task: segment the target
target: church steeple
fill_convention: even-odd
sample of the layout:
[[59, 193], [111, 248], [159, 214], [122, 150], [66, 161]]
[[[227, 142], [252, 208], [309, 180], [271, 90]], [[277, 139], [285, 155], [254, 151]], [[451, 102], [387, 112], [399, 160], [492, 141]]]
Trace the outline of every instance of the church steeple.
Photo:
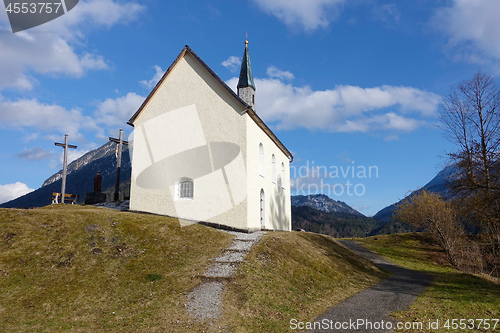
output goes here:
[[255, 110], [255, 91], [256, 89], [254, 83], [249, 53], [248, 48], [248, 42], [246, 39], [245, 44], [245, 48], [242, 62], [238, 84], [237, 86], [238, 96], [250, 106]]

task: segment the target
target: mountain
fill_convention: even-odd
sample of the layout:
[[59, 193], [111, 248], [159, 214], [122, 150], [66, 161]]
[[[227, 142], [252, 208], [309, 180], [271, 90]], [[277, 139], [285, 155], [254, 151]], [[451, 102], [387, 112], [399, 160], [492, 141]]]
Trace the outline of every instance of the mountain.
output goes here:
[[[456, 172], [456, 168], [452, 165], [448, 165], [442, 170], [430, 181], [422, 188], [431, 192], [436, 193], [447, 199], [452, 197], [452, 194], [448, 185], [449, 180], [451, 175]], [[373, 216], [374, 218], [384, 222], [389, 222], [393, 215], [397, 205], [403, 201], [401, 199], [400, 201], [384, 208], [378, 212]], [[411, 193], [408, 197], [416, 194], [420, 190], [416, 190]]]
[[[302, 229], [313, 232], [327, 234], [333, 237], [363, 237], [367, 235], [388, 234], [417, 231], [415, 228], [404, 223], [399, 222], [392, 219], [396, 207], [401, 201], [385, 208], [379, 211], [373, 218], [369, 218], [358, 212], [342, 202], [333, 200], [325, 195], [313, 195], [309, 196], [292, 196], [292, 227], [295, 229]], [[429, 191], [440, 194], [443, 198], [450, 198], [452, 194], [447, 184], [450, 175], [454, 173], [456, 169], [452, 166], [448, 166], [441, 171], [429, 182], [423, 187]], [[413, 191], [410, 196], [419, 192]]]
[[302, 229], [306, 231], [329, 235], [335, 238], [352, 237], [364, 237], [368, 235], [372, 235], [384, 225], [384, 223], [373, 218], [366, 217], [360, 214], [353, 214], [342, 212], [327, 212], [318, 210], [308, 206], [292, 206], [292, 226], [293, 230]]
[[[85, 194], [93, 191], [93, 180], [98, 170], [102, 176], [102, 188], [104, 192], [108, 194], [108, 200], [112, 199], [112, 195], [116, 180], [116, 143], [109, 142], [96, 149], [91, 151], [69, 164], [67, 170], [66, 193], [75, 194], [80, 196], [78, 203], [83, 203], [85, 198]], [[47, 205], [51, 203], [51, 197], [53, 192], [61, 192], [62, 174], [61, 170], [44, 181], [43, 185], [38, 189], [25, 195], [0, 205], [1, 208], [25, 207], [39, 207]], [[128, 196], [131, 173], [131, 166], [128, 146], [123, 146], [122, 161], [120, 178], [121, 180], [120, 191], [126, 196]]]
[[344, 213], [351, 214], [357, 216], [365, 217], [364, 215], [351, 207], [344, 202], [334, 200], [323, 194], [317, 194], [313, 195], [306, 195], [308, 196], [300, 195], [291, 197], [291, 206], [305, 206], [313, 208], [317, 210], [322, 211], [328, 213]]
[[369, 218], [351, 207], [344, 202], [334, 200], [323, 194], [315, 194], [306, 196], [300, 195], [291, 197], [292, 209], [292, 228], [296, 230], [301, 229], [311, 232], [326, 234], [336, 238], [349, 237], [363, 237], [374, 234], [383, 227], [384, 223], [373, 218]]

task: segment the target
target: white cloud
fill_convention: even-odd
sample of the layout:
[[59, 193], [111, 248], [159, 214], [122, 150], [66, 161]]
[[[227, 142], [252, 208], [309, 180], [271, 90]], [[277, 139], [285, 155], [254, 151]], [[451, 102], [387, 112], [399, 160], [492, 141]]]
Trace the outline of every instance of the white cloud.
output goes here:
[[[29, 149], [25, 149], [21, 152], [15, 155], [19, 158], [28, 161], [39, 161], [44, 160], [48, 161], [49, 166], [54, 169], [62, 169], [63, 159], [64, 158], [63, 149], [59, 147], [53, 147], [56, 149], [49, 151], [37, 146]], [[89, 150], [81, 149], [68, 149], [68, 164], [86, 154]], [[54, 142], [65, 142], [62, 140], [58, 139], [54, 138]], [[71, 144], [75, 142], [70, 142]]]
[[500, 21], [497, 16], [500, 12], [500, 1], [496, 0], [483, 0], [479, 1], [463, 0], [454, 0], [449, 7], [442, 7], [438, 9], [432, 21], [433, 25], [447, 36], [448, 42], [447, 46], [463, 59], [477, 63], [500, 59]]
[[26, 184], [19, 182], [12, 184], [0, 185], [0, 204], [3, 203], [7, 202], [14, 199], [31, 192], [35, 190], [34, 189], [30, 189]]
[[92, 117], [84, 116], [80, 110], [76, 109], [69, 110], [59, 105], [42, 103], [35, 99], [21, 99], [14, 101], [6, 99], [0, 94], [0, 123], [0, 128], [13, 128], [18, 129], [29, 128], [35, 131], [40, 131], [48, 133], [52, 133], [56, 132], [70, 135], [73, 140], [84, 140], [80, 130], [85, 128], [88, 129], [96, 129], [97, 127]]
[[297, 166], [291, 166], [290, 171], [290, 184], [291, 190], [294, 195], [306, 195], [320, 193], [325, 194], [330, 197], [340, 197], [345, 195], [350, 196], [361, 192], [360, 188], [355, 186], [353, 179], [363, 174], [367, 177], [372, 175], [371, 171], [367, 172], [367, 168], [363, 166], [355, 166], [354, 164], [346, 165], [315, 165], [313, 160], [310, 164], [308, 160], [305, 165]]
[[[66, 14], [52, 21], [34, 28], [14, 34], [10, 33], [3, 34], [0, 40], [0, 73], [0, 90], [7, 87], [12, 87], [20, 89], [31, 89], [36, 82], [33, 74], [62, 74], [75, 77], [79, 77], [89, 70], [100, 70], [108, 67], [105, 60], [99, 54], [77, 51], [84, 47], [84, 33], [80, 28], [91, 29], [88, 27], [109, 27], [116, 24], [130, 22], [142, 11], [143, 7], [137, 4], [129, 2], [115, 2], [111, 0], [90, 0], [80, 2], [75, 8]], [[0, 10], [0, 27], [9, 31], [6, 12]]]
[[31, 133], [25, 136], [22, 140], [25, 142], [30, 142], [38, 139], [39, 137], [39, 133], [38, 133], [32, 132], [34, 133]]
[[16, 34], [5, 33], [0, 40], [0, 71], [2, 74], [0, 77], [0, 89], [7, 87], [14, 87], [20, 89], [31, 89], [33, 85], [36, 81], [30, 73], [35, 72], [41, 74], [63, 74], [75, 77], [81, 77], [85, 71], [92, 69], [102, 69], [107, 67], [101, 56], [86, 53], [80, 56], [76, 54], [74, 49], [64, 40], [58, 36], [50, 33], [33, 35], [27, 32], [20, 32]]
[[89, 23], [100, 26], [109, 27], [119, 23], [121, 24], [130, 22], [136, 19], [145, 9], [145, 7], [135, 2], [130, 2], [111, 0], [89, 0], [87, 1], [80, 1], [77, 7], [63, 17], [61, 22], [67, 26], [73, 26], [82, 24], [89, 25]]
[[37, 146], [29, 149], [25, 149], [20, 153], [16, 154], [16, 158], [17, 157], [24, 160], [34, 161], [32, 160], [38, 161], [46, 159], [51, 159], [55, 156], [54, 155], [53, 153], [49, 152], [42, 148]]
[[[94, 131], [99, 139], [107, 139], [108, 135], [103, 134], [105, 130], [116, 130], [123, 127], [140, 106], [145, 98], [134, 93], [128, 93], [127, 95], [114, 99], [110, 98], [98, 103], [93, 116], [87, 116], [78, 108], [68, 109], [56, 104], [47, 104], [34, 99], [26, 99], [10, 100], [0, 95], [0, 128], [23, 130], [30, 132], [24, 140], [28, 142], [40, 138], [40, 133], [44, 133], [43, 140], [62, 142], [64, 134], [68, 134], [72, 144], [84, 144], [89, 148], [84, 130]], [[40, 159], [45, 153], [38, 147], [21, 152], [16, 156], [26, 159]]]
[[283, 71], [279, 69], [274, 66], [271, 66], [267, 68], [267, 75], [272, 78], [276, 78], [284, 80], [292, 80], [294, 79], [294, 75], [291, 72], [287, 71]]
[[421, 126], [425, 125], [426, 121], [419, 120], [412, 118], [404, 117], [393, 112], [390, 112], [382, 114], [378, 114], [353, 120], [345, 120], [344, 124], [338, 127], [338, 132], [367, 132], [375, 130], [393, 130], [405, 132], [409, 132], [414, 130]]
[[395, 3], [392, 3], [388, 4], [383, 4], [379, 6], [375, 6], [372, 10], [372, 15], [373, 15], [375, 19], [388, 23], [398, 23], [400, 20], [401, 14], [396, 4]]
[[[48, 161], [48, 165], [50, 169], [57, 170], [62, 170], [63, 166], [64, 155], [64, 151], [62, 147], [56, 147], [55, 146], [56, 150], [50, 152], [52, 158]], [[68, 149], [67, 164], [68, 165], [77, 159], [81, 157], [90, 151], [86, 149], [80, 149], [79, 145], [77, 149]], [[54, 137], [54, 142], [64, 142], [63, 140], [55, 139]], [[75, 143], [70, 139], [69, 144]]]
[[221, 63], [221, 65], [225, 67], [231, 71], [231, 72], [235, 72], [239, 70], [242, 61], [241, 58], [234, 56], [230, 56], [230, 57]]
[[107, 126], [123, 126], [138, 109], [144, 101], [145, 97], [137, 95], [136, 93], [129, 93], [125, 96], [114, 99], [109, 98], [99, 104], [95, 113], [95, 118], [97, 123], [106, 125]]
[[[355, 86], [337, 86], [333, 89], [329, 90], [316, 91], [307, 86], [297, 87], [274, 78], [255, 79], [255, 83], [259, 92], [256, 96], [256, 111], [266, 121], [281, 129], [307, 128], [335, 132], [367, 132], [386, 131], [409, 132], [427, 124], [430, 119], [434, 120], [441, 98], [436, 94], [410, 87], [384, 86], [369, 88], [363, 88]], [[230, 87], [236, 87], [237, 78], [233, 78], [227, 82]]]
[[325, 28], [338, 16], [338, 12], [345, 1], [343, 0], [281, 0], [253, 0], [263, 11], [276, 17], [288, 26], [294, 28], [299, 27], [304, 30], [309, 31], [319, 28]]
[[[68, 165], [72, 162], [89, 152], [88, 150], [70, 149], [68, 149], [68, 153], [67, 160]], [[64, 157], [63, 151], [60, 156], [60, 161], [59, 165], [62, 170], [62, 166]], [[63, 150], [61, 147], [61, 151]]]
[[327, 170], [325, 175], [323, 167], [311, 165], [307, 161], [306, 165], [298, 166], [291, 166], [290, 171], [290, 185], [292, 192], [296, 195], [307, 195], [311, 193], [330, 192], [332, 186], [331, 182], [337, 181], [339, 179], [330, 179]]
[[[97, 109], [92, 116], [87, 116], [79, 109], [75, 108], [70, 110], [56, 104], [47, 104], [34, 99], [26, 99], [10, 100], [0, 95], [0, 128], [23, 130], [28, 133], [24, 141], [28, 142], [36, 139], [40, 140], [40, 133], [44, 133], [43, 139], [55, 142], [62, 142], [64, 134], [69, 134], [70, 144], [83, 144], [87, 150], [90, 146], [87, 141], [88, 135], [85, 131], [94, 131], [99, 140], [107, 140], [108, 136], [104, 134], [105, 130], [116, 132], [118, 128], [123, 128], [128, 120], [137, 110], [145, 98], [134, 93], [128, 93], [127, 95], [115, 99], [109, 98], [97, 104]], [[23, 159], [33, 160], [50, 159], [54, 157], [48, 152], [44, 152], [39, 146], [21, 152], [16, 156]], [[79, 157], [86, 151], [71, 150], [71, 156]]]
[[384, 137], [384, 141], [389, 142], [393, 141], [397, 141], [399, 140], [399, 136], [395, 134], [392, 134], [388, 135]]
[[156, 65], [153, 67], [155, 70], [155, 74], [152, 79], [148, 80], [143, 80], [139, 82], [141, 85], [150, 90], [152, 90], [163, 76], [164, 72], [160, 66]]

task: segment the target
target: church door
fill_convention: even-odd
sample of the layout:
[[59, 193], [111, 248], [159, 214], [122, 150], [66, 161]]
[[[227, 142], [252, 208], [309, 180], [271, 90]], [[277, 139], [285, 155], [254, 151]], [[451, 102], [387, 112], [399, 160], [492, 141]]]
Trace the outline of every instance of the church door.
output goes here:
[[260, 194], [260, 224], [262, 229], [266, 228], [265, 227], [265, 194], [263, 189], [261, 189]]

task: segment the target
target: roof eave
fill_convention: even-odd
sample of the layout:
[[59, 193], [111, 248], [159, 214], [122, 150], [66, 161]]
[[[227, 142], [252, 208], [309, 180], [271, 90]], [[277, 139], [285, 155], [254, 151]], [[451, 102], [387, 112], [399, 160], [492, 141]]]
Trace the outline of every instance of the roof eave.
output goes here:
[[268, 136], [280, 149], [289, 159], [290, 163], [293, 161], [293, 156], [289, 150], [286, 147], [277, 137], [272, 131], [265, 123], [257, 114], [253, 109], [249, 107], [246, 111], [250, 117]]
[[178, 62], [184, 57], [187, 52], [197, 59], [200, 63], [220, 84], [224, 86], [227, 91], [241, 104], [244, 109], [249, 108], [249, 106], [213, 71], [187, 44], [183, 49], [158, 82], [145, 100], [134, 115], [130, 118], [127, 124], [132, 125], [137, 118], [164, 81], [169, 75]]

